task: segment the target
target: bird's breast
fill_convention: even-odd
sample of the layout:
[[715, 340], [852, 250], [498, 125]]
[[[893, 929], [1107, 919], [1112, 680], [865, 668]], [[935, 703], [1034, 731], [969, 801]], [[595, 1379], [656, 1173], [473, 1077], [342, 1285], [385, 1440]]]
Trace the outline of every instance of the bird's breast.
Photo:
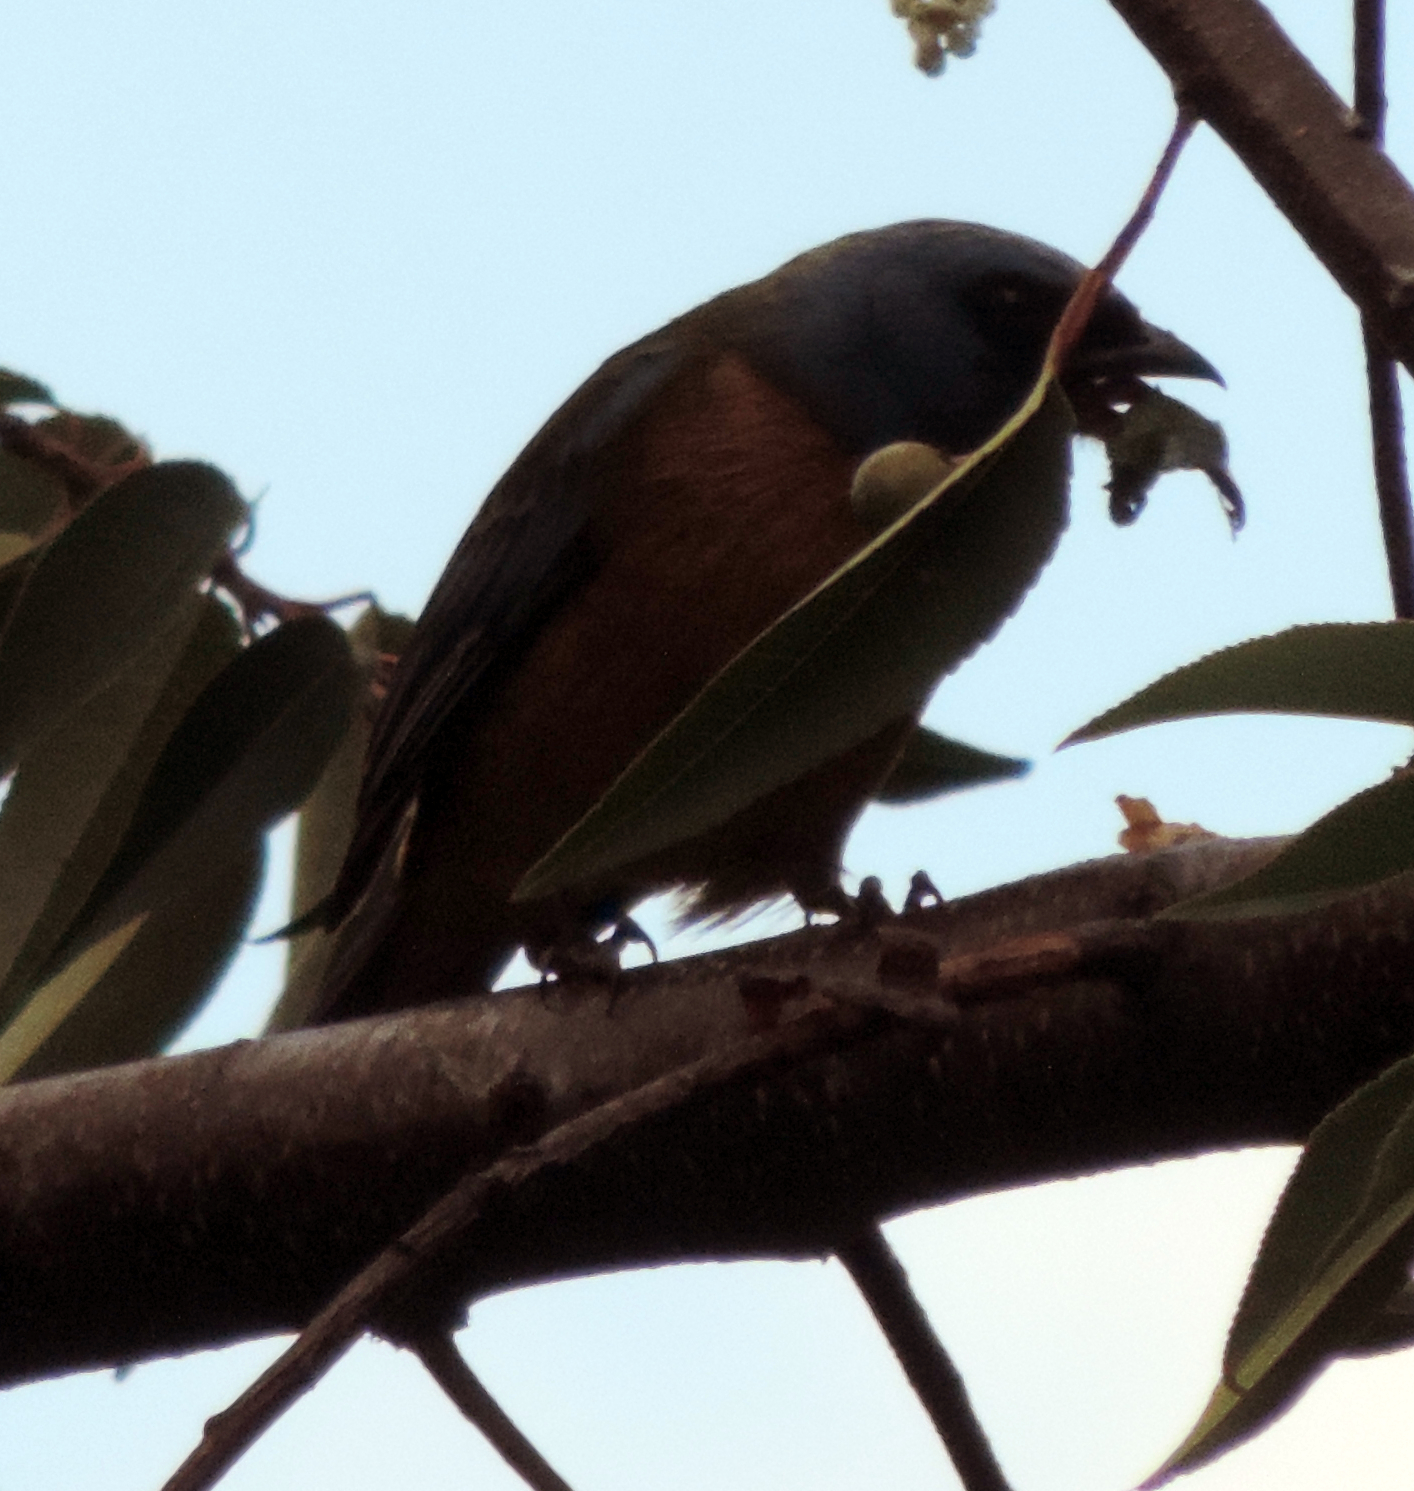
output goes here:
[[686, 371], [662, 391], [601, 479], [584, 541], [592, 551], [589, 577], [550, 614], [489, 701], [479, 701], [464, 737], [447, 742], [439, 783], [430, 782], [418, 859], [431, 863], [454, 854], [476, 899], [505, 897], [532, 863], [587, 811], [644, 746], [749, 642], [853, 554], [869, 537], [852, 513], [848, 495], [854, 462], [794, 399], [776, 389], [734, 354]]

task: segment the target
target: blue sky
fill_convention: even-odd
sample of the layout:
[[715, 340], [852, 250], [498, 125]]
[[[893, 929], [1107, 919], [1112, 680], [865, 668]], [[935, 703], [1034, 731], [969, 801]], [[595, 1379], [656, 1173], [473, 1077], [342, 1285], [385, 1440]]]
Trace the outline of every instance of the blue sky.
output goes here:
[[[575, 10], [384, 0], [279, 5], [54, 0], [9, 17], [0, 62], [0, 117], [11, 142], [0, 231], [0, 362], [44, 378], [68, 404], [122, 417], [162, 453], [221, 463], [260, 506], [251, 571], [273, 586], [311, 599], [372, 587], [391, 608], [417, 609], [478, 500], [547, 414], [607, 354], [692, 304], [841, 232], [923, 215], [987, 220], [1093, 259], [1128, 213], [1168, 132], [1166, 81], [1105, 4], [1002, 0], [976, 56], [924, 81], [884, 0], [728, 0], [692, 7], [595, 0]], [[1294, 623], [1387, 615], [1387, 594], [1370, 485], [1356, 317], [1306, 250], [1216, 138], [1200, 131], [1121, 283], [1152, 319], [1181, 333], [1222, 368], [1230, 386], [1184, 392], [1225, 424], [1251, 518], [1235, 544], [1202, 477], [1167, 478], [1134, 529], [1109, 526], [1097, 454], [1078, 454], [1071, 532], [1017, 619], [940, 691], [930, 719], [941, 729], [1039, 763], [1029, 780], [923, 809], [871, 811], [851, 842], [848, 867], [899, 889], [921, 864], [950, 895], [1114, 850], [1116, 793], [1151, 796], [1166, 816], [1240, 836], [1293, 830], [1409, 754], [1407, 731], [1318, 721], [1196, 721], [1050, 756], [1068, 730], [1164, 670], [1219, 645]], [[535, 1290], [478, 1306], [466, 1344], [478, 1368], [579, 1490], [949, 1485], [936, 1443], [835, 1265], [745, 1265], [660, 1271]], [[1226, 1156], [978, 1200], [897, 1222], [893, 1235], [968, 1374], [1005, 1464], [1025, 1491], [1100, 1491], [1133, 1483], [1170, 1449], [1210, 1387], [1224, 1326], [1288, 1153]], [[13, 1391], [0, 1398], [0, 1491], [154, 1488], [276, 1347], [265, 1344]], [[372, 1344], [359, 1349], [227, 1478], [230, 1488], [515, 1485], [406, 1359]], [[1333, 1371], [1275, 1434], [1199, 1475], [1203, 1491], [1407, 1486], [1414, 1364], [1401, 1358]], [[278, 952], [253, 949], [192, 1038], [219, 1041], [256, 1029], [279, 981]], [[1276, 14], [1339, 87], [1347, 86], [1347, 25], [1337, 6], [1288, 0]], [[1393, 18], [1391, 153], [1414, 162], [1408, 12]], [[264, 922], [281, 919], [277, 871]]]

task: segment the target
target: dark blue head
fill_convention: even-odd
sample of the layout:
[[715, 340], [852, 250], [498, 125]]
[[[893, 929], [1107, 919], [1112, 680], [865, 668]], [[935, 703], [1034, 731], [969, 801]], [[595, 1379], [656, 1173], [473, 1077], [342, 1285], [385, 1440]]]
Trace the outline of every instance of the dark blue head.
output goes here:
[[[1017, 408], [1039, 371], [1049, 337], [1084, 268], [1068, 256], [1026, 237], [975, 224], [925, 220], [852, 234], [797, 257], [767, 277], [711, 303], [725, 335], [771, 380], [793, 392], [851, 453], [861, 454], [897, 440], [920, 440], [960, 453], [981, 444]], [[1076, 380], [1114, 374], [1218, 377], [1208, 363], [1178, 339], [1147, 324], [1125, 297], [1112, 289], [1101, 302], [1067, 370]]]

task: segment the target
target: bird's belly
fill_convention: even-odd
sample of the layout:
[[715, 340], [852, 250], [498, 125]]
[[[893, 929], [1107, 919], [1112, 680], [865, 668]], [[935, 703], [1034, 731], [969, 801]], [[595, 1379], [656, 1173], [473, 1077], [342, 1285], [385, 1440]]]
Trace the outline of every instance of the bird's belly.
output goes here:
[[[791, 399], [762, 382], [742, 361], [730, 357], [668, 398], [625, 458], [619, 479], [608, 485], [587, 535], [597, 558], [590, 578], [550, 616], [461, 743], [424, 795], [412, 871], [425, 862], [472, 904], [502, 907], [525, 871], [588, 810], [652, 738], [749, 642], [851, 556], [868, 538], [851, 511], [847, 495], [854, 464]], [[627, 887], [635, 893], [702, 878], [669, 849]], [[865, 786], [823, 794], [847, 825], [881, 773], [864, 763]], [[766, 817], [778, 822], [790, 816], [788, 793]], [[740, 851], [758, 853], [764, 835], [746, 833]], [[449, 860], [461, 868], [456, 878], [445, 873]]]

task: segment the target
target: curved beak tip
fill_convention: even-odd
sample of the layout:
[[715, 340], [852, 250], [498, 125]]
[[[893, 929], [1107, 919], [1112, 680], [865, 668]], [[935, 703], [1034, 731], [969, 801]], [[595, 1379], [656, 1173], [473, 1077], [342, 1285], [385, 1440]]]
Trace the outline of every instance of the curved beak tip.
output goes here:
[[1082, 342], [1073, 357], [1069, 370], [1082, 376], [1127, 375], [1142, 377], [1183, 377], [1211, 381], [1226, 388], [1225, 380], [1211, 362], [1174, 334], [1146, 322], [1143, 326], [1144, 340], [1120, 346], [1087, 349]]
[[1214, 365], [1188, 344], [1170, 332], [1145, 323], [1146, 341], [1133, 350], [1134, 362], [1132, 370], [1140, 375], [1184, 377], [1211, 381], [1222, 387], [1226, 387], [1225, 381]]

